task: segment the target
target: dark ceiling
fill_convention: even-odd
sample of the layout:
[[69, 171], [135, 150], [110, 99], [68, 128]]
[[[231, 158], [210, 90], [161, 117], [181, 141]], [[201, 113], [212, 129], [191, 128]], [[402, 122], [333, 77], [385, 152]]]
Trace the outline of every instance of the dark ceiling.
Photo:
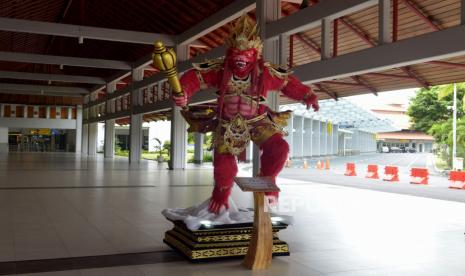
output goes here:
[[[129, 30], [169, 34], [180, 34], [194, 25], [232, 2], [232, 0], [174, 0], [169, 1], [161, 0], [152, 1], [134, 0], [99, 0], [95, 1], [85, 0], [2, 0], [0, 4], [0, 17], [4, 17], [40, 21]], [[79, 44], [76, 38], [9, 32], [0, 31], [0, 51], [17, 52], [78, 57], [120, 60], [132, 62], [144, 57], [152, 51], [152, 45], [146, 45], [86, 39], [83, 44]], [[56, 65], [30, 64], [0, 61], [0, 70], [6, 70], [26, 72], [63, 74], [96, 76], [106, 78], [114, 74], [116, 70], [64, 66], [63, 70]], [[210, 47], [215, 47], [222, 43], [223, 38], [228, 34], [223, 27], [198, 40]], [[19, 83], [42, 83], [28, 81]], [[87, 87], [81, 84], [76, 86]], [[17, 83], [19, 81], [7, 81]]]

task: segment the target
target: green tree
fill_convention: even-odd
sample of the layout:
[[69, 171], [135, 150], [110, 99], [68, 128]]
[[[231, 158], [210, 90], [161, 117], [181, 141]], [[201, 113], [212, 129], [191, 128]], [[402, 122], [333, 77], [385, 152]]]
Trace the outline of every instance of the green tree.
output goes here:
[[211, 133], [206, 133], [204, 137], [204, 148], [207, 149], [211, 148], [213, 140], [213, 134]]
[[193, 144], [195, 143], [195, 139], [194, 134], [195, 133], [189, 132], [187, 138], [187, 143], [189, 144]]
[[[452, 152], [453, 136], [452, 117], [446, 121], [435, 123], [430, 129], [429, 133], [434, 136], [436, 143], [448, 146], [443, 149], [441, 153], [443, 158], [451, 165], [452, 161]], [[457, 156], [465, 158], [465, 117], [457, 119]]]
[[411, 99], [407, 112], [412, 124], [411, 126], [413, 129], [425, 132], [428, 132], [432, 125], [437, 122], [441, 121], [446, 120], [448, 116], [447, 103], [438, 100], [439, 87], [437, 86], [429, 89], [422, 88], [417, 92], [416, 96]]
[[165, 141], [163, 145], [163, 149], [167, 154], [169, 157], [170, 153], [171, 145], [171, 141], [167, 140], [168, 141]]
[[[423, 88], [418, 91], [415, 97], [411, 99], [407, 113], [411, 119], [412, 129], [428, 132], [435, 123], [443, 122], [452, 116], [452, 110], [448, 107], [451, 107], [453, 103], [453, 84], [436, 86], [427, 89]], [[465, 92], [465, 84], [458, 84], [458, 98], [460, 99], [464, 98]], [[463, 116], [463, 101], [458, 101], [458, 117]]]

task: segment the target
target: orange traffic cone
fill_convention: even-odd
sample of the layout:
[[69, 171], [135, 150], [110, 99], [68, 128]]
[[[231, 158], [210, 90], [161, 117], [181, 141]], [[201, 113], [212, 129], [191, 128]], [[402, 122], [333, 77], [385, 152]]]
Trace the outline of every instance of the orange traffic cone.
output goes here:
[[308, 164], [306, 159], [304, 159], [303, 163], [303, 167], [304, 169], [308, 169]]
[[330, 163], [329, 159], [326, 160], [325, 169], [328, 170], [330, 169]]
[[321, 170], [323, 167], [321, 161], [318, 161], [316, 167], [316, 168]]

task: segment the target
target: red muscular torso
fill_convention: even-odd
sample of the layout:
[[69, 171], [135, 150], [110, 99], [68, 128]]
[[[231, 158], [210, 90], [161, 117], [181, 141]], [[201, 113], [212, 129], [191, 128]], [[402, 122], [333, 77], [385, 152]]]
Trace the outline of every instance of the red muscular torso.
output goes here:
[[[259, 99], [265, 99], [270, 91], [282, 91], [284, 95], [290, 98], [301, 102], [309, 106], [313, 106], [316, 110], [318, 109], [317, 98], [308, 86], [303, 85], [301, 82], [291, 75], [281, 77], [273, 73], [272, 69], [263, 65], [262, 79], [257, 87], [258, 92], [254, 92], [252, 86], [252, 77], [249, 75], [245, 80], [241, 80], [233, 76], [227, 83], [225, 90], [221, 93], [223, 96], [218, 100], [222, 101], [222, 108], [221, 113], [223, 119], [229, 119], [233, 118], [238, 114], [247, 119], [252, 118], [266, 111], [267, 107], [262, 104], [257, 105]], [[180, 81], [187, 99], [191, 98], [195, 93], [201, 89], [209, 88], [213, 87], [220, 88], [224, 70], [217, 68], [209, 70], [202, 70], [192, 69], [188, 71], [181, 77]]]

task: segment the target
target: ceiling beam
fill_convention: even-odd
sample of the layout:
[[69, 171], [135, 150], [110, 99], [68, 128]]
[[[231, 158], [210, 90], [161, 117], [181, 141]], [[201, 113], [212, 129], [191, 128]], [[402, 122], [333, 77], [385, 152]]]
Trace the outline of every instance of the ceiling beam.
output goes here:
[[25, 53], [13, 52], [4, 52], [0, 51], [0, 60], [4, 61], [28, 63], [43, 64], [63, 65], [68, 66], [86, 67], [93, 68], [118, 69], [121, 70], [130, 70], [132, 66], [128, 63], [123, 61], [113, 60], [98, 59], [84, 58], [61, 56], [46, 55]]
[[15, 91], [19, 91], [28, 92], [29, 95], [35, 92], [46, 93], [50, 92], [57, 93], [61, 93], [72, 94], [76, 96], [82, 94], [86, 94], [90, 91], [86, 90], [88, 89], [77, 87], [55, 86], [39, 85], [20, 84], [6, 83], [0, 83], [0, 92], [9, 93]]
[[[218, 58], [224, 56], [226, 50], [226, 46], [221, 46], [211, 50], [208, 52], [199, 55], [191, 59], [184, 61], [179, 62], [177, 68], [179, 72], [183, 72], [191, 68], [192, 68], [192, 63], [203, 62], [201, 61]], [[160, 72], [149, 77], [143, 79], [139, 81], [133, 82], [132, 85], [126, 86], [126, 87], [107, 96], [109, 100], [110, 99], [116, 98], [128, 93], [132, 90], [144, 88], [162, 80], [166, 78]], [[100, 90], [98, 85], [95, 88], [90, 91], [95, 91]], [[92, 107], [92, 103], [88, 105]]]
[[424, 14], [417, 5], [414, 1], [404, 0], [402, 0], [402, 1], [407, 8], [412, 12], [415, 14], [425, 23], [432, 29], [435, 31], [437, 31], [441, 29], [435, 21], [430, 17]]
[[[247, 0], [245, 1], [236, 1], [211, 16], [185, 32], [177, 36], [175, 40], [179, 44], [187, 44], [195, 41], [207, 33], [224, 25], [245, 12], [252, 10], [255, 6], [256, 0]], [[181, 72], [190, 68], [192, 62], [200, 62], [206, 59], [218, 58], [219, 57], [224, 56], [226, 50], [226, 46], [221, 46], [211, 50], [211, 51], [201, 54], [190, 60], [183, 62], [178, 65], [178, 70]], [[149, 65], [152, 61], [151, 55], [148, 55], [131, 64], [131, 67], [135, 69], [141, 68]], [[107, 79], [107, 82], [117, 81], [127, 75], [130, 68], [117, 72], [113, 77]], [[142, 81], [138, 85], [146, 86], [151, 84], [155, 80], [159, 79], [158, 73]], [[91, 89], [90, 92], [94, 92], [103, 89], [103, 86], [99, 85]]]
[[354, 83], [339, 81], [324, 81], [323, 84], [337, 85], [348, 86], [352, 86], [359, 87], [364, 85], [359, 83]]
[[2, 91], [0, 88], [0, 94], [7, 94], [12, 95], [10, 94], [19, 95], [30, 95], [49, 96], [61, 96], [61, 97], [65, 96], [74, 97], [79, 97], [80, 99], [81, 95], [79, 94], [74, 93], [58, 92], [36, 91], [23, 91], [17, 90], [19, 91], [14, 90], [6, 91]]
[[410, 80], [415, 79], [409, 76], [393, 74], [383, 73], [369, 73], [365, 74], [368, 75], [378, 77], [392, 78], [403, 79], [408, 79]]
[[256, 0], [244, 0], [240, 1], [234, 1], [230, 4], [201, 22], [179, 35], [178, 35], [176, 39], [178, 44], [186, 44], [190, 43], [203, 36], [223, 26], [233, 20], [239, 17], [243, 14], [253, 10], [256, 4]]
[[[339, 19], [343, 25], [347, 27], [350, 31], [356, 35], [366, 43], [370, 46], [373, 47], [380, 43], [372, 40], [369, 36], [360, 30], [360, 28], [353, 24], [349, 22], [346, 18], [343, 17]], [[427, 88], [430, 85], [424, 79], [414, 72], [411, 68], [407, 67], [403, 68], [399, 68], [405, 73], [423, 87]], [[365, 86], [376, 95], [377, 95], [377, 93], [376, 89], [365, 82], [363, 82], [363, 79], [359, 79], [358, 82], [362, 82], [366, 84]]]
[[105, 28], [56, 23], [18, 19], [0, 17], [0, 30], [6, 31], [47, 35], [51, 35], [69, 37], [74, 37], [80, 39], [90, 39], [141, 44], [148, 44], [152, 45], [156, 40], [160, 40], [164, 41], [166, 45], [171, 46], [175, 44], [175, 40], [173, 36], [164, 34], [144, 32]]
[[363, 74], [396, 68], [436, 60], [451, 58], [465, 54], [465, 25], [461, 25], [411, 38], [362, 50], [344, 55], [302, 65], [293, 68], [295, 75], [303, 81], [311, 83]]
[[368, 83], [365, 79], [360, 76], [352, 76], [351, 78], [359, 84], [366, 88], [367, 89], [371, 92], [376, 96], [378, 95], [378, 93], [377, 89]]
[[446, 67], [454, 68], [458, 68], [465, 69], [465, 64], [460, 63], [456, 63], [441, 61], [432, 61], [427, 63], [431, 64]]
[[424, 88], [428, 88], [430, 85], [429, 83], [422, 78], [418, 76], [418, 74], [413, 71], [411, 67], [407, 66], [400, 68], [403, 72], [404, 72], [409, 76], [413, 78], [416, 82]]
[[106, 84], [105, 80], [99, 77], [83, 76], [74, 75], [54, 74], [31, 73], [27, 72], [2, 71], [1, 71], [0, 72], [0, 78], [12, 79], [29, 80], [52, 81], [64, 82], [77, 83], [100, 84]]
[[267, 26], [265, 38], [268, 39], [276, 38], [283, 34], [289, 35], [317, 27], [321, 24], [321, 19], [327, 19], [332, 20], [343, 16], [378, 4], [378, 0], [347, 0], [343, 1], [337, 0], [327, 0], [321, 2], [317, 5], [310, 6], [288, 16], [268, 24]]
[[333, 99], [337, 101], [338, 100], [338, 96], [337, 93], [328, 91], [326, 88], [325, 88], [320, 84], [315, 84], [315, 85], [318, 89], [320, 91], [326, 94], [332, 98]]

